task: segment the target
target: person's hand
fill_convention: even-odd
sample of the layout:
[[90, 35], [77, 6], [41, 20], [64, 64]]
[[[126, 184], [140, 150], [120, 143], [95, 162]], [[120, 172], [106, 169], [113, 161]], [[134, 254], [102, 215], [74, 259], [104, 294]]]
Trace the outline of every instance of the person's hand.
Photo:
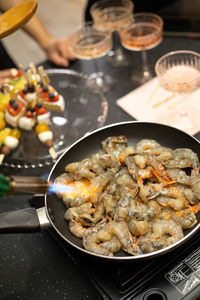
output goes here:
[[7, 81], [11, 79], [12, 79], [15, 75], [16, 77], [17, 71], [16, 69], [6, 69], [4, 70], [0, 70], [0, 86], [7, 82]]
[[74, 60], [75, 58], [70, 52], [68, 45], [68, 43], [67, 38], [62, 38], [58, 39], [54, 38], [44, 47], [43, 48], [46, 53], [47, 59], [54, 63], [55, 65], [59, 66], [68, 67], [69, 65], [70, 60]]

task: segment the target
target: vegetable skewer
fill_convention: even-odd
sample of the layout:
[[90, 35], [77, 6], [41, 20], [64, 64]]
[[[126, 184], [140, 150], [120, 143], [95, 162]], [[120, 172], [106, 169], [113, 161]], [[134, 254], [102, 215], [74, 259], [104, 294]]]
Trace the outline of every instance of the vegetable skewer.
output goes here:
[[15, 128], [11, 130], [11, 131], [5, 138], [4, 144], [1, 149], [0, 160], [0, 165], [5, 157], [5, 156], [10, 154], [10, 152], [16, 148], [17, 148], [18, 144], [19, 144], [19, 140], [21, 136], [21, 132], [16, 128]]
[[45, 123], [39, 123], [35, 128], [36, 133], [39, 139], [45, 146], [49, 148], [49, 152], [52, 158], [55, 159], [57, 158], [57, 153], [56, 153], [54, 148], [53, 147], [53, 133], [50, 129], [48, 125]]

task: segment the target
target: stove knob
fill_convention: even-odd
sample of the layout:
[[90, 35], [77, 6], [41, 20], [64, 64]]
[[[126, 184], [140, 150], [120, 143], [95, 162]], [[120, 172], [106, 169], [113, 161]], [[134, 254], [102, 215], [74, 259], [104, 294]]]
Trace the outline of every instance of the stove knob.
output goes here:
[[146, 292], [145, 293], [142, 299], [143, 300], [167, 300], [167, 296], [160, 290], [156, 289], [151, 289]]

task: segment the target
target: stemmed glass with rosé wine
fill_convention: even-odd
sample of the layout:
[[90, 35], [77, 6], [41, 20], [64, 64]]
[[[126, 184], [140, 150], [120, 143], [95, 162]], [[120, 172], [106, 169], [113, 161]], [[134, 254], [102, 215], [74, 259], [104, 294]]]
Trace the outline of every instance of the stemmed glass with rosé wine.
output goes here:
[[[180, 50], [176, 51], [173, 51], [166, 54], [159, 58], [155, 66], [155, 71], [157, 75], [160, 86], [171, 93], [172, 95], [163, 100], [163, 103], [170, 100], [174, 100], [170, 107], [173, 108], [180, 104], [190, 96], [194, 92], [200, 87], [200, 54], [196, 52], [188, 50]], [[196, 108], [194, 112], [189, 104], [188, 106], [184, 105], [180, 110], [180, 114], [177, 114], [177, 119], [176, 126], [181, 126], [184, 121], [184, 127], [191, 126], [195, 122]]]
[[99, 89], [104, 93], [110, 90], [115, 84], [115, 80], [108, 74], [103, 73], [98, 71], [97, 60], [98, 58], [102, 57], [108, 53], [112, 46], [112, 36], [110, 32], [105, 31], [101, 31], [96, 28], [92, 22], [87, 22], [75, 29], [68, 37], [69, 47], [71, 51], [74, 56], [80, 59], [87, 60], [93, 60], [94, 62], [95, 72], [89, 76], [88, 84], [90, 88]]
[[127, 49], [134, 51], [140, 51], [142, 58], [142, 62], [139, 66], [134, 69], [131, 75], [131, 80], [139, 84], [142, 84], [154, 77], [154, 67], [153, 69], [148, 65], [147, 58], [147, 51], [145, 50], [151, 49], [157, 46], [162, 41], [163, 35], [163, 21], [161, 17], [155, 14], [149, 13], [143, 12], [145, 13], [138, 13], [134, 14], [134, 18], [132, 23], [120, 29], [119, 34], [120, 32], [120, 37], [122, 45]]
[[114, 47], [108, 53], [106, 57], [111, 66], [116, 67], [128, 65], [130, 62], [129, 55], [123, 51], [123, 49], [120, 44], [120, 42], [116, 43], [119, 38], [118, 30], [129, 23], [133, 20], [133, 14], [134, 6], [132, 0], [102, 0], [94, 3], [91, 7], [90, 12], [94, 22], [98, 29], [104, 31], [109, 31], [113, 33]]

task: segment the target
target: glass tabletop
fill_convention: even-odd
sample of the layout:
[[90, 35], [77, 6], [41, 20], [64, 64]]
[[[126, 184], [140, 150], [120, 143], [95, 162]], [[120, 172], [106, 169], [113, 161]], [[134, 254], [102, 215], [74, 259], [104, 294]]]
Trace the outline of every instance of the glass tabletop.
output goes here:
[[[84, 74], [75, 71], [62, 69], [49, 69], [44, 71], [49, 75], [50, 83], [64, 98], [65, 102], [65, 110], [62, 112], [50, 111], [51, 115], [50, 119], [51, 121], [50, 127], [53, 133], [54, 148], [58, 156], [75, 141], [87, 133], [104, 125], [107, 116], [108, 108], [108, 104], [106, 99], [102, 93], [98, 90], [91, 89], [88, 85], [88, 76]], [[48, 150], [39, 140], [34, 129], [30, 131], [21, 130], [21, 136], [20, 143], [17, 149], [11, 152], [11, 154], [4, 159], [2, 165], [18, 168], [34, 168], [52, 164], [54, 162], [51, 157]]]

